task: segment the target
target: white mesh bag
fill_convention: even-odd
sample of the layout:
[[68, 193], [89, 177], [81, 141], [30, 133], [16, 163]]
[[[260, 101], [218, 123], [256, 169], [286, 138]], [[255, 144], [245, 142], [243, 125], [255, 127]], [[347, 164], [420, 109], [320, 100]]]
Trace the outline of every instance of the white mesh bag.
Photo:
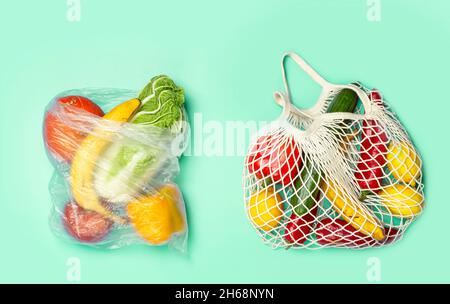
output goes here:
[[[259, 132], [252, 141], [245, 162], [243, 180], [245, 206], [249, 220], [264, 242], [274, 247], [315, 249], [326, 247], [355, 248], [374, 247], [393, 243], [401, 238], [408, 227], [423, 210], [424, 202], [421, 159], [406, 131], [377, 90], [368, 90], [359, 84], [339, 85], [329, 83], [310, 67], [301, 57], [294, 53], [286, 53], [282, 60], [282, 70], [286, 93], [275, 92], [275, 100], [283, 109], [281, 116]], [[322, 87], [322, 92], [315, 106], [309, 109], [298, 109], [291, 101], [284, 65], [287, 57], [292, 58], [310, 77]]]

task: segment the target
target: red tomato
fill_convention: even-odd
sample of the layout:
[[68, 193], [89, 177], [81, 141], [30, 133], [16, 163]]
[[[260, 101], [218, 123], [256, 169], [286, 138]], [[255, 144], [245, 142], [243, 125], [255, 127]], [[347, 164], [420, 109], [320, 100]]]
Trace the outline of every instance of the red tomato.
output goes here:
[[101, 241], [109, 232], [112, 226], [112, 222], [108, 219], [96, 212], [86, 210], [71, 201], [66, 206], [64, 211], [63, 222], [64, 226], [69, 234], [81, 242], [93, 243]]
[[[53, 107], [46, 114], [44, 124], [44, 140], [48, 150], [58, 161], [70, 162], [72, 159], [76, 150], [83, 139], [85, 135], [81, 132], [67, 125], [67, 123], [61, 119], [59, 115], [66, 113], [76, 113], [74, 109], [83, 110], [97, 116], [103, 116], [104, 114], [101, 108], [89, 99], [81, 96], [66, 96], [58, 99]], [[52, 111], [54, 112], [57, 106], [62, 106], [63, 112], [56, 115]]]

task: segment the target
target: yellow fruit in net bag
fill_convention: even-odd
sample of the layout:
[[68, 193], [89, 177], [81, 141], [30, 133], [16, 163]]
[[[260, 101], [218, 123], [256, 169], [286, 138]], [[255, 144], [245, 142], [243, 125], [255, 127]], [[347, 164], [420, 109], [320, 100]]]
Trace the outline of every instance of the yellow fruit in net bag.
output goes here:
[[380, 192], [379, 196], [383, 204], [388, 208], [390, 212], [394, 215], [405, 217], [412, 217], [418, 214], [422, 211], [422, 204], [424, 200], [423, 194], [416, 189], [405, 185], [397, 184], [385, 188]]
[[183, 232], [185, 228], [184, 218], [178, 207], [179, 194], [177, 189], [172, 185], [168, 185], [160, 188], [157, 194], [139, 198], [129, 203], [127, 207], [128, 216], [133, 226], [139, 235], [153, 245], [158, 245], [169, 241], [173, 234]]
[[405, 142], [398, 143], [394, 143], [390, 142], [388, 154], [387, 152], [388, 167], [393, 176], [399, 181], [409, 184], [412, 186], [416, 186], [416, 180], [420, 175], [421, 166], [421, 162], [417, 154], [414, 149], [410, 144]]
[[251, 220], [255, 226], [265, 231], [270, 231], [278, 226], [283, 215], [282, 204], [282, 199], [279, 194], [275, 193], [273, 188], [269, 188], [255, 193], [250, 197], [248, 205], [249, 207], [249, 215]]
[[348, 191], [343, 187], [335, 183], [328, 178], [325, 183], [325, 190], [324, 188], [325, 195], [335, 209], [353, 228], [366, 235], [370, 236], [379, 241], [385, 240], [385, 233], [383, 227], [374, 215], [368, 212], [364, 207], [363, 203], [357, 200], [352, 199]]

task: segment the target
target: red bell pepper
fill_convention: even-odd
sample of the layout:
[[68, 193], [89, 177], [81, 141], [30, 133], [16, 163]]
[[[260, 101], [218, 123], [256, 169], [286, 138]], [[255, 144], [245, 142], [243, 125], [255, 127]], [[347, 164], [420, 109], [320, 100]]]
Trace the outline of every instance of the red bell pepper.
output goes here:
[[290, 222], [286, 225], [286, 229], [284, 237], [286, 241], [292, 244], [297, 245], [303, 244], [306, 240], [312, 229], [312, 224], [314, 223], [317, 212], [317, 207], [309, 211], [311, 212], [306, 213], [301, 216], [297, 216], [293, 211], [290, 217]]
[[[378, 191], [381, 187], [384, 174], [383, 168], [387, 162], [386, 158], [388, 138], [382, 126], [375, 120], [364, 120], [362, 130], [362, 138], [360, 150], [360, 159], [357, 165], [357, 171], [355, 172], [355, 176], [362, 191], [363, 190]], [[376, 90], [371, 92], [369, 96], [371, 100], [383, 107], [381, 95]]]
[[274, 183], [281, 183], [285, 186], [290, 185], [297, 177], [301, 163], [300, 151], [297, 145], [292, 138], [288, 138], [279, 136], [266, 135], [258, 138], [257, 142], [252, 148], [247, 159], [247, 163], [248, 171], [255, 174], [258, 179], [271, 178]]
[[333, 244], [348, 247], [359, 247], [378, 246], [391, 243], [396, 239], [399, 234], [398, 230], [394, 228], [385, 228], [386, 239], [381, 242], [376, 241], [375, 239], [358, 231], [348, 223], [341, 219], [336, 219], [326, 218], [319, 222], [316, 228], [316, 238], [318, 243], [322, 245], [328, 245]]
[[247, 163], [248, 171], [255, 174], [257, 178], [262, 179], [265, 177], [270, 175], [269, 167], [270, 153], [272, 141], [270, 135], [266, 135], [258, 138], [256, 143], [252, 147], [250, 152], [247, 158]]

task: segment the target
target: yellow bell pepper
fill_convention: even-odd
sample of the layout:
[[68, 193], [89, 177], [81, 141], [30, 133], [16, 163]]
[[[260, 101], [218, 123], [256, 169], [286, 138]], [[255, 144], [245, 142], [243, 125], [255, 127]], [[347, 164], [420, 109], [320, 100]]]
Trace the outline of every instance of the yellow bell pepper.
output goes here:
[[156, 194], [142, 197], [130, 202], [127, 207], [127, 212], [131, 223], [139, 235], [151, 244], [156, 245], [162, 244], [170, 240], [173, 234], [178, 233], [182, 233], [185, 229], [185, 223], [183, 215], [178, 206], [179, 198], [179, 193], [174, 185], [165, 185]]

